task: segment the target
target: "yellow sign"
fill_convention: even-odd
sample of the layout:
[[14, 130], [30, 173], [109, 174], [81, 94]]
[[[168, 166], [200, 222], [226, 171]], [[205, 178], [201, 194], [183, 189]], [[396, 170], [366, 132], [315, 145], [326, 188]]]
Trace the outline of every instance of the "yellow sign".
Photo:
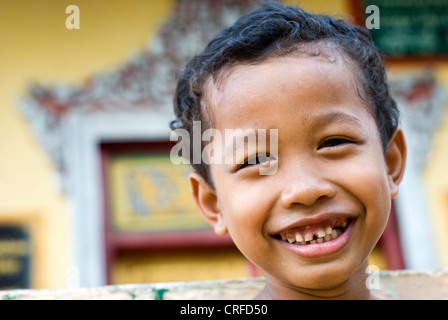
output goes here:
[[108, 166], [109, 172], [109, 203], [112, 225], [117, 232], [145, 232], [160, 231], [193, 230], [202, 229], [208, 226], [197, 211], [191, 198], [188, 182], [188, 175], [191, 171], [191, 167], [187, 165], [173, 165], [168, 154], [155, 154], [126, 155], [116, 155], [111, 158]]

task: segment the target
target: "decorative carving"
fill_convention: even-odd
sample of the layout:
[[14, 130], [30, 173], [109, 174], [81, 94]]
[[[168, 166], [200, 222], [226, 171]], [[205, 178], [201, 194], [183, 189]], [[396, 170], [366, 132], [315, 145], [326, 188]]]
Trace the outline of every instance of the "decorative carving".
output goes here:
[[408, 148], [408, 152], [412, 152], [413, 157], [419, 170], [423, 169], [427, 161], [430, 156], [431, 144], [433, 134], [438, 127], [442, 118], [446, 105], [446, 91], [441, 85], [437, 83], [434, 72], [428, 69], [422, 69], [413, 73], [409, 72], [399, 75], [392, 75], [390, 83], [391, 91], [400, 109], [402, 122], [407, 138]]

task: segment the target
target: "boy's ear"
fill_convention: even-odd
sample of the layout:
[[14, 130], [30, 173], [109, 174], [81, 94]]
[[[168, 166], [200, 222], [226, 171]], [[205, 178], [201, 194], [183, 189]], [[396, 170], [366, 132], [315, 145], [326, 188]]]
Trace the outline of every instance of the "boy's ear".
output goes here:
[[219, 206], [217, 197], [215, 192], [204, 179], [203, 177], [196, 172], [194, 172], [189, 175], [190, 188], [191, 187], [193, 199], [196, 205], [204, 219], [212, 226], [216, 234], [221, 235], [225, 235], [228, 231], [223, 218], [222, 213]]
[[405, 169], [407, 153], [407, 148], [406, 143], [403, 132], [399, 127], [391, 139], [390, 139], [386, 153], [386, 162], [388, 173], [389, 182], [392, 199], [393, 199], [398, 195], [399, 191], [399, 185], [403, 177]]

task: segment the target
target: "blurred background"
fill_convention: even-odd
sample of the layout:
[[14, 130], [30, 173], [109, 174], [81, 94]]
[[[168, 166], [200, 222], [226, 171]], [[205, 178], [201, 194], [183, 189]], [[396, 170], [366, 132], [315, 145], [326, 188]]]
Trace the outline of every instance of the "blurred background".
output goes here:
[[[239, 253], [229, 238], [216, 236], [202, 220], [193, 205], [185, 178], [191, 170], [188, 166], [174, 166], [170, 161], [169, 152], [172, 145], [168, 123], [172, 118], [172, 98], [177, 70], [190, 58], [221, 28], [232, 23], [243, 13], [260, 4], [258, 0], [20, 0], [0, 0], [0, 232], [0, 289], [23, 288], [64, 288], [91, 287], [109, 284], [201, 280], [261, 276], [260, 272]], [[448, 0], [414, 1], [303, 0], [290, 2], [316, 13], [332, 14], [370, 28], [376, 43], [386, 54], [391, 89], [402, 111], [402, 126], [408, 138], [409, 155], [406, 174], [384, 235], [372, 254], [370, 263], [382, 269], [435, 269], [448, 268]]]

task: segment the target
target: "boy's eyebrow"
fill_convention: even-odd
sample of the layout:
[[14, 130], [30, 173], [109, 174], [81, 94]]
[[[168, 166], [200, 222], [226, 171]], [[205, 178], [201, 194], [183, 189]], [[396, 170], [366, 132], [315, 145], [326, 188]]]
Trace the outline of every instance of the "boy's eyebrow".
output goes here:
[[[256, 129], [245, 131], [237, 129], [236, 130], [232, 129], [227, 129], [232, 132], [231, 139], [232, 140], [228, 141], [229, 136], [225, 135], [225, 146], [224, 153], [226, 157], [233, 157], [235, 150], [236, 146], [241, 142], [244, 146], [248, 143], [255, 143], [255, 145], [259, 145], [258, 144], [259, 129], [255, 130]], [[270, 129], [264, 129], [266, 131], [266, 135], [267, 139], [270, 135]]]
[[317, 115], [317, 120], [313, 121], [313, 126], [318, 127], [324, 127], [335, 122], [339, 122], [348, 123], [357, 126], [362, 126], [362, 123], [360, 119], [350, 114], [342, 112], [333, 112], [326, 114], [318, 116]]

